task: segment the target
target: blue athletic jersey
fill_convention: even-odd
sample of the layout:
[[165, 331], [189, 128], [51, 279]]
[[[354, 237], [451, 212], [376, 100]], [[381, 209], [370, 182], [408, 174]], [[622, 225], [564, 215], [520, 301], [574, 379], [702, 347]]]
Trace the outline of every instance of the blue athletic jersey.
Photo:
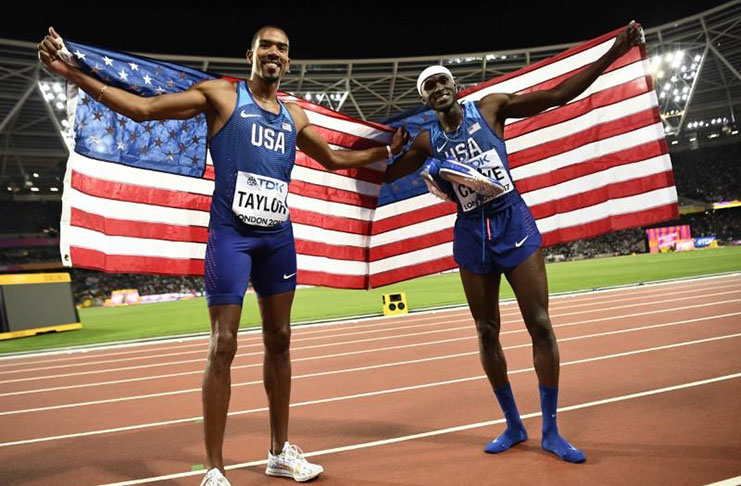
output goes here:
[[495, 198], [484, 198], [466, 187], [453, 183], [459, 216], [468, 217], [477, 217], [482, 213], [489, 214], [505, 209], [514, 203], [522, 200], [513, 183], [509, 171], [505, 141], [493, 131], [480, 112], [475, 102], [462, 102], [463, 118], [461, 125], [455, 133], [445, 133], [439, 123], [433, 124], [430, 130], [431, 147], [435, 158], [442, 160], [453, 159], [477, 168], [480, 172], [500, 182], [505, 188], [506, 192]]
[[287, 205], [288, 186], [296, 152], [296, 126], [287, 108], [280, 102], [280, 112], [276, 114], [263, 109], [254, 101], [246, 82], [238, 82], [236, 107], [226, 124], [210, 139], [210, 148], [214, 164], [215, 176], [215, 186], [211, 208], [211, 224], [225, 224], [244, 230], [259, 232], [272, 232], [284, 230], [289, 221], [289, 213]]

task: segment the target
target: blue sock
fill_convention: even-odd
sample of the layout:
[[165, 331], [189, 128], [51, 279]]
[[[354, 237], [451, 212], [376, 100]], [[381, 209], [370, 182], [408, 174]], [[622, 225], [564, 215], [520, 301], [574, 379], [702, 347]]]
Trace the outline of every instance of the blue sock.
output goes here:
[[495, 394], [504, 414], [507, 424], [507, 429], [499, 436], [487, 444], [485, 448], [485, 452], [490, 453], [499, 453], [507, 450], [517, 443], [527, 440], [527, 434], [518, 411], [510, 384], [495, 390]]
[[564, 461], [575, 463], [580, 463], [586, 461], [586, 456], [583, 451], [577, 449], [559, 435], [556, 417], [557, 413], [558, 387], [539, 386], [540, 391], [541, 405], [543, 424], [543, 431], [541, 445], [544, 450], [554, 453]]

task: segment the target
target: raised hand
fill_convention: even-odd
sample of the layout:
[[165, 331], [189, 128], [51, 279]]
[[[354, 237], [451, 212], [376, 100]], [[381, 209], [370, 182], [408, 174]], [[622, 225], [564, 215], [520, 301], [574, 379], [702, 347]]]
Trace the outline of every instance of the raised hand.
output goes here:
[[410, 137], [408, 133], [404, 127], [400, 127], [395, 130], [390, 146], [392, 154], [397, 155], [401, 150], [404, 145], [409, 141]]
[[71, 69], [70, 60], [62, 60], [69, 54], [64, 47], [61, 36], [55, 31], [53, 27], [49, 27], [49, 33], [38, 45], [38, 55], [40, 60], [48, 70], [65, 78]]
[[634, 21], [631, 21], [625, 29], [617, 36], [613, 47], [619, 56], [621, 56], [628, 52], [632, 47], [643, 42], [643, 35], [642, 26]]

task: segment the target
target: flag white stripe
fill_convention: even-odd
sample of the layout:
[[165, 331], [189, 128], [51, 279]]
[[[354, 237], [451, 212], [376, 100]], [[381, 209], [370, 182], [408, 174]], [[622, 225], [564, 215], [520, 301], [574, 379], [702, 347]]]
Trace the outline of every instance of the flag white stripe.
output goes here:
[[364, 276], [368, 275], [368, 264], [365, 262], [335, 259], [302, 254], [297, 254], [297, 265], [299, 270], [305, 270], [309, 271], [322, 272], [335, 275], [356, 276]]
[[410, 213], [422, 209], [440, 204], [442, 201], [429, 193], [425, 193], [406, 199], [387, 204], [383, 206], [379, 206], [376, 210], [374, 221], [378, 222], [388, 218]]
[[589, 191], [604, 187], [610, 184], [633, 180], [672, 170], [671, 161], [669, 155], [663, 155], [645, 160], [613, 167], [591, 174], [523, 194], [522, 196], [526, 203], [531, 207], [548, 202], [555, 201]]
[[203, 259], [205, 255], [206, 244], [202, 243], [182, 242], [131, 237], [106, 235], [102, 233], [84, 228], [72, 226], [69, 230], [69, 242], [71, 246], [100, 251], [107, 254], [152, 257], [157, 257], [177, 259]]
[[444, 229], [453, 227], [456, 218], [456, 214], [449, 214], [440, 217], [395, 229], [376, 235], [371, 238], [371, 247], [376, 247], [412, 238], [426, 235]]
[[452, 256], [453, 242], [445, 243], [414, 251], [380, 260], [374, 262], [370, 262], [370, 270], [371, 276], [380, 273], [432, 261]]
[[383, 131], [377, 129], [363, 124], [335, 118], [316, 112], [306, 109], [305, 112], [311, 124], [326, 128], [334, 131], [341, 132], [356, 136], [362, 138], [368, 139], [384, 145], [389, 143], [391, 138], [391, 133]]
[[313, 184], [325, 186], [375, 197], [378, 197], [380, 190], [380, 184], [376, 184], [369, 182], [355, 179], [335, 173], [322, 171], [295, 165], [292, 172], [292, 179], [298, 180]]
[[373, 210], [348, 204], [326, 201], [299, 195], [291, 192], [288, 196], [288, 207], [317, 213], [325, 215], [341, 217], [366, 221], [373, 221]]
[[590, 110], [575, 118], [530, 132], [506, 141], [506, 146], [510, 157], [517, 152], [536, 146], [553, 142], [589, 129], [596, 125], [610, 122], [659, 106], [654, 104], [655, 98], [650, 92], [610, 105]]
[[329, 245], [352, 246], [363, 248], [368, 247], [370, 237], [368, 236], [342, 232], [340, 231], [329, 230], [313, 226], [295, 223], [293, 223], [294, 238], [302, 240], [324, 243]]
[[578, 147], [569, 151], [551, 156], [510, 170], [513, 179], [520, 180], [554, 171], [561, 168], [581, 163], [604, 155], [621, 151], [653, 141], [664, 139], [663, 125], [659, 122], [654, 124], [615, 136], [598, 140]]
[[556, 230], [586, 224], [612, 216], [623, 215], [642, 211], [678, 202], [676, 190], [673, 186], [628, 197], [612, 199], [605, 202], [576, 210], [562, 213], [536, 220], [539, 230], [544, 234]]
[[489, 86], [466, 96], [464, 99], [471, 100], [477, 100], [492, 93], [515, 93], [570, 72], [595, 61], [608, 51], [614, 42], [614, 37], [607, 41], [575, 54], [537, 69]]

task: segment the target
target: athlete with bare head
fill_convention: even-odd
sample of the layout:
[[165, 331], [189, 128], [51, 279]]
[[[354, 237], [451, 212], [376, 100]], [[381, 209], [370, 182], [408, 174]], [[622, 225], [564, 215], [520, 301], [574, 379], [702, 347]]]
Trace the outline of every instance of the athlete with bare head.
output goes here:
[[267, 475], [292, 477], [297, 481], [307, 481], [321, 474], [323, 467], [307, 462], [299, 448], [287, 442], [291, 382], [290, 341], [290, 315], [296, 283], [296, 252], [286, 199], [297, 147], [329, 170], [349, 169], [385, 159], [401, 150], [405, 136], [403, 129], [396, 132], [390, 145], [358, 151], [332, 149], [310, 124], [306, 114], [298, 104], [281, 102], [277, 97], [279, 83], [289, 66], [289, 39], [281, 28], [266, 25], [256, 33], [246, 56], [252, 67], [250, 81], [207, 80], [179, 93], [143, 97], [109, 86], [61, 60], [62, 40], [52, 28], [38, 47], [40, 59], [49, 70], [64, 77], [113, 110], [136, 121], [191, 118], [202, 113], [206, 115], [209, 141], [215, 172], [215, 186], [210, 213], [209, 234], [205, 260], [205, 279], [211, 326], [211, 336], [203, 387], [204, 430], [209, 469], [203, 481], [202, 486], [222, 486], [230, 484], [225, 477], [222, 450], [230, 393], [230, 368], [237, 349], [237, 333], [244, 295], [250, 278], [258, 296], [265, 352], [263, 372], [269, 407], [271, 440], [266, 471]]
[[506, 419], [507, 429], [484, 448], [490, 453], [502, 452], [527, 439], [527, 433], [519, 415], [508, 379], [506, 362], [500, 343], [499, 285], [503, 273], [513, 289], [533, 344], [534, 364], [539, 383], [543, 423], [542, 448], [569, 462], [584, 462], [587, 456], [559, 435], [556, 420], [559, 373], [559, 351], [548, 313], [548, 292], [546, 274], [541, 249], [541, 236], [529, 209], [517, 191], [510, 176], [504, 139], [505, 119], [531, 117], [547, 109], [565, 104], [587, 89], [604, 70], [640, 40], [641, 34], [638, 24], [631, 22], [617, 38], [610, 50], [593, 63], [553, 88], [520, 95], [491, 94], [475, 102], [459, 102], [456, 97], [456, 85], [450, 70], [440, 65], [427, 67], [418, 77], [417, 86], [423, 103], [436, 112], [438, 122], [429, 130], [420, 132], [409, 150], [390, 166], [385, 181], [392, 181], [414, 172], [429, 158], [433, 159], [422, 172], [431, 192], [454, 199], [459, 204], [454, 233], [453, 251], [469, 306], [478, 331], [480, 359]]

